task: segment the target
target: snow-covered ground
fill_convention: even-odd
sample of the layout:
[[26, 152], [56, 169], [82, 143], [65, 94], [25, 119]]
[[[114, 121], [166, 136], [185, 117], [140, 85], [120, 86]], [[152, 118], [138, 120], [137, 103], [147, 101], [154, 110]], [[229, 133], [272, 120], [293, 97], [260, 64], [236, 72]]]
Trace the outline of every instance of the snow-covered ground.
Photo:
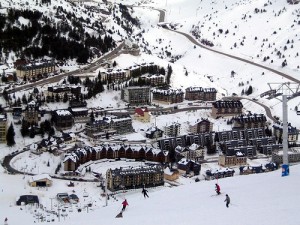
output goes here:
[[[98, 183], [75, 182], [75, 187], [67, 187], [68, 181], [53, 180], [53, 186], [48, 188], [37, 188], [29, 187], [27, 183], [28, 175], [6, 175], [1, 169], [0, 184], [0, 211], [1, 225], [6, 217], [10, 225], [45, 223], [56, 224], [68, 224], [72, 225], [81, 224], [124, 224], [133, 225], [142, 223], [146, 225], [154, 224], [173, 225], [196, 223], [211, 224], [242, 224], [246, 225], [261, 224], [268, 225], [281, 224], [298, 225], [298, 204], [300, 197], [297, 193], [297, 189], [300, 184], [300, 165], [290, 166], [291, 174], [287, 177], [281, 177], [281, 170], [262, 174], [248, 175], [239, 175], [229, 178], [224, 178], [217, 181], [221, 187], [222, 195], [216, 197], [214, 191], [215, 181], [205, 181], [195, 182], [193, 178], [182, 178], [178, 181], [183, 185], [159, 187], [148, 189], [150, 198], [144, 199], [139, 189], [119, 193], [109, 199], [106, 206], [105, 198], [101, 196], [102, 191]], [[16, 198], [23, 194], [37, 194], [44, 208], [43, 210], [34, 206], [15, 206]], [[74, 204], [60, 205], [56, 199], [56, 194], [65, 192], [69, 194], [74, 193], [80, 198], [80, 203]], [[126, 198], [129, 204], [122, 218], [114, 218], [121, 211], [121, 202]], [[225, 193], [231, 197], [231, 204], [226, 209], [225, 202]], [[45, 211], [50, 210], [61, 213], [59, 217]], [[85, 207], [91, 203], [91, 207]], [[83, 210], [78, 213], [78, 209]]]

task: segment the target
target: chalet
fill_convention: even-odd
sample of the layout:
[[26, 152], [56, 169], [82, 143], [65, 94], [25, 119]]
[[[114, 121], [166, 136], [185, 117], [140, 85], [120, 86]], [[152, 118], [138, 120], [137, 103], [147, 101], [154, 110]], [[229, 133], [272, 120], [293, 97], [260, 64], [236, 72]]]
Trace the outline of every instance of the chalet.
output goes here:
[[87, 123], [90, 119], [88, 111], [88, 108], [82, 107], [78, 107], [74, 108], [69, 108], [69, 110], [72, 115], [74, 119], [74, 122], [77, 123]]
[[151, 87], [145, 86], [140, 87], [138, 86], [130, 86], [132, 87], [128, 87], [121, 90], [121, 99], [131, 105], [148, 105], [151, 103], [150, 88]]
[[243, 153], [239, 151], [235, 151], [235, 154], [233, 155], [220, 155], [219, 158], [218, 162], [220, 166], [226, 167], [235, 166], [239, 166], [246, 165], [247, 163], [247, 157]]
[[183, 158], [184, 158], [198, 162], [204, 159], [204, 149], [200, 146], [194, 143], [193, 144], [187, 147], [185, 147], [177, 146], [175, 149], [175, 157], [177, 161], [179, 161]]
[[41, 174], [33, 176], [32, 176], [29, 180], [28, 182], [31, 187], [50, 187], [52, 184], [52, 178], [48, 175], [50, 174]]
[[127, 189], [132, 189], [146, 187], [152, 187], [164, 185], [164, 172], [162, 166], [158, 165], [148, 165], [148, 166], [119, 168], [113, 170], [111, 169], [107, 170], [106, 174], [107, 188], [111, 191], [115, 191]]
[[79, 159], [77, 155], [73, 153], [65, 155], [63, 162], [64, 166], [64, 171], [75, 171], [79, 165], [79, 160], [77, 159]]
[[59, 144], [69, 144], [73, 143], [77, 141], [77, 137], [75, 133], [71, 132], [61, 132], [61, 134], [57, 134], [54, 136], [53, 137], [54, 141], [58, 142], [56, 143]]
[[30, 64], [22, 65], [17, 66], [16, 71], [17, 77], [21, 78], [22, 80], [25, 76], [28, 79], [39, 79], [46, 75], [50, 73], [54, 73], [56, 70], [55, 63], [51, 62], [47, 62], [43, 63], [34, 63]]
[[52, 113], [52, 117], [54, 124], [56, 128], [56, 129], [60, 130], [69, 129], [73, 126], [74, 122], [73, 116], [69, 110], [57, 110]]
[[184, 173], [189, 174], [191, 172], [193, 172], [194, 175], [198, 175], [200, 174], [201, 166], [200, 164], [192, 160], [189, 160], [185, 158], [181, 159], [177, 164], [177, 167], [179, 171], [183, 171]]
[[151, 127], [147, 129], [146, 133], [146, 137], [151, 139], [158, 138], [162, 137], [163, 135], [163, 131], [156, 127]]
[[153, 100], [159, 102], [164, 103], [168, 103], [170, 104], [183, 102], [183, 98], [184, 92], [180, 89], [170, 89], [166, 90], [160, 89], [154, 89], [153, 91], [152, 89], [153, 99]]
[[47, 137], [47, 139], [43, 139], [38, 143], [38, 147], [36, 153], [40, 153], [45, 152], [49, 150], [52, 145], [52, 147], [54, 146], [54, 142], [52, 141], [55, 140], [51, 138], [50, 141]]
[[245, 129], [258, 128], [262, 127], [263, 129], [266, 125], [266, 122], [267, 120], [265, 115], [263, 114], [253, 114], [249, 113], [248, 115], [240, 115], [232, 118], [231, 121], [233, 125], [232, 127], [236, 129]]
[[243, 104], [238, 100], [218, 100], [220, 101], [215, 101], [212, 105], [212, 111], [211, 115], [216, 118], [216, 117], [223, 116], [232, 116], [242, 114]]
[[200, 133], [204, 133], [211, 132], [213, 128], [213, 123], [208, 120], [209, 119], [203, 119], [199, 120], [199, 118], [196, 122], [192, 123], [191, 123], [189, 128], [190, 132], [195, 134]]
[[181, 124], [176, 122], [174, 122], [170, 124], [165, 126], [164, 129], [164, 134], [167, 136], [172, 137], [176, 137], [180, 135], [181, 131]]
[[211, 88], [193, 87], [188, 87], [190, 88], [186, 88], [185, 93], [185, 99], [188, 100], [193, 101], [197, 100], [206, 101], [215, 101], [216, 99], [216, 95], [217, 91], [215, 88]]
[[135, 119], [145, 123], [149, 123], [150, 121], [150, 115], [147, 107], [143, 107], [145, 108], [136, 108], [135, 111], [134, 117]]

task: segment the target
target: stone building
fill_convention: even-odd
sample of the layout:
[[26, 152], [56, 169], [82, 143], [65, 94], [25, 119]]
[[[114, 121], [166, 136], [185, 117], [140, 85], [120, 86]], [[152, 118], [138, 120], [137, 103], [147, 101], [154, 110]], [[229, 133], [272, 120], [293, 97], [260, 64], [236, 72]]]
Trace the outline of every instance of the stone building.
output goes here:
[[128, 87], [121, 90], [121, 99], [131, 105], [147, 105], [151, 104], [150, 87], [146, 86], [138, 87], [140, 86], [131, 86], [133, 87]]
[[49, 74], [50, 73], [54, 73], [56, 70], [55, 63], [51, 62], [45, 62], [43, 63], [34, 63], [23, 65], [21, 65], [17, 66], [16, 71], [17, 77], [21, 78], [22, 80], [25, 76], [28, 79], [40, 79], [44, 76]]
[[28, 103], [26, 108], [24, 112], [24, 120], [31, 124], [38, 124], [38, 122], [40, 119], [40, 112], [38, 103], [34, 101], [32, 101]]
[[240, 115], [232, 118], [231, 121], [233, 125], [232, 126], [233, 128], [240, 129], [258, 128], [262, 127], [263, 129], [266, 125], [266, 122], [267, 120], [265, 115], [263, 114], [252, 114], [250, 113], [246, 115]]
[[160, 89], [155, 89], [153, 90], [152, 91], [153, 97], [153, 101], [155, 101], [163, 103], [168, 103], [170, 104], [183, 102], [183, 100], [184, 92], [180, 89], [170, 89], [166, 90]]
[[111, 191], [115, 191], [127, 189], [132, 189], [146, 187], [152, 187], [164, 185], [164, 171], [162, 166], [152, 164], [154, 165], [150, 165], [138, 167], [132, 167], [118, 168], [113, 170], [111, 169], [107, 170], [106, 174], [107, 188]]
[[242, 114], [243, 104], [238, 100], [218, 100], [220, 101], [215, 101], [212, 105], [212, 112], [211, 114], [214, 118], [222, 116], [233, 116], [237, 115]]
[[204, 101], [215, 101], [216, 99], [217, 90], [215, 88], [211, 88], [193, 87], [187, 87], [185, 91], [185, 99], [188, 100], [193, 101], [197, 100]]
[[60, 130], [69, 129], [73, 127], [74, 121], [73, 116], [69, 110], [57, 110], [52, 113], [52, 117], [54, 124], [56, 128], [56, 129]]
[[213, 123], [212, 123], [207, 119], [203, 119], [199, 120], [199, 118], [196, 122], [192, 123], [191, 123], [189, 128], [190, 132], [195, 134], [200, 133], [204, 133], [211, 132], [213, 128]]
[[164, 134], [167, 136], [172, 137], [176, 137], [180, 135], [181, 133], [181, 124], [176, 122], [174, 122], [168, 125], [168, 123], [164, 128]]

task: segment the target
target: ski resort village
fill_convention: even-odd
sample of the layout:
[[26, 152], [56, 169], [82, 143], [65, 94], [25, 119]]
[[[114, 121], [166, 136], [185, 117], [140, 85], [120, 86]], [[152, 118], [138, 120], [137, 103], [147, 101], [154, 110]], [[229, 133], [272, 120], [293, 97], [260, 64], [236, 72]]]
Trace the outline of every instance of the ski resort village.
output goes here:
[[299, 225], [300, 147], [299, 133], [300, 121], [300, 70], [299, 49], [300, 5], [298, 0], [209, 0], [203, 1], [167, 0], [1, 0], [0, 7], [0, 225], [40, 224], [95, 225], [101, 224], [144, 225], [232, 224], [253, 225]]

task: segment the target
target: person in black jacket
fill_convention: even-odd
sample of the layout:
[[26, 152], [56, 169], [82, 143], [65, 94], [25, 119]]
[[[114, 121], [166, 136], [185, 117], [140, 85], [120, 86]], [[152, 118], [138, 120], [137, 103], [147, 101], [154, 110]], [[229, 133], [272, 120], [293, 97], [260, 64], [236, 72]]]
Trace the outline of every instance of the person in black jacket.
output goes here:
[[147, 193], [148, 192], [144, 187], [142, 191], [142, 192], [144, 196], [144, 198], [149, 197]]
[[226, 206], [228, 209], [230, 202], [230, 196], [229, 198], [228, 194], [226, 194], [226, 199], [223, 201], [226, 202]]

